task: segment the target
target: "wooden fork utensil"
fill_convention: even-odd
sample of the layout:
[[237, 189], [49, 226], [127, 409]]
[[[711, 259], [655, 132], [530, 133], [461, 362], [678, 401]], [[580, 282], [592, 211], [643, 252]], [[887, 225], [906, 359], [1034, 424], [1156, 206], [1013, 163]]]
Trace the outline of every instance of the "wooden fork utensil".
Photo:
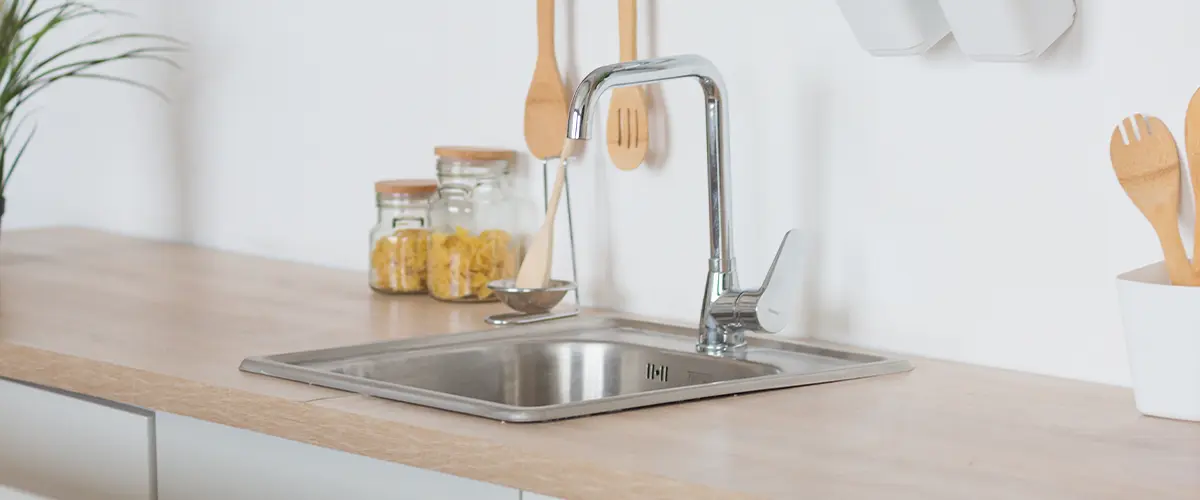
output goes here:
[[1137, 114], [1126, 118], [1113, 131], [1110, 142], [1110, 153], [1112, 164], [1122, 188], [1151, 224], [1159, 239], [1163, 252], [1171, 284], [1194, 286], [1197, 282], [1183, 244], [1178, 225], [1178, 213], [1180, 182], [1180, 163], [1176, 142], [1166, 125], [1157, 118]]

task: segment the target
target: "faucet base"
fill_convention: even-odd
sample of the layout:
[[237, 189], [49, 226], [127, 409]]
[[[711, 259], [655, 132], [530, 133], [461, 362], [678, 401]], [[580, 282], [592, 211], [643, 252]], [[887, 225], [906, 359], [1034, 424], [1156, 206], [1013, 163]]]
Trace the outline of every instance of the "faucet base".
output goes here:
[[729, 325], [719, 321], [713, 310], [714, 305], [718, 304], [718, 299], [730, 291], [738, 289], [737, 276], [732, 259], [709, 259], [709, 270], [704, 293], [701, 317], [698, 333], [697, 351], [712, 354], [720, 354], [745, 343], [744, 335], [733, 325]]
[[744, 332], [740, 329], [725, 327], [723, 332], [718, 332], [714, 336], [720, 340], [715, 343], [696, 343], [696, 352], [716, 356], [728, 356], [739, 357], [738, 354], [744, 351], [746, 347], [746, 338]]

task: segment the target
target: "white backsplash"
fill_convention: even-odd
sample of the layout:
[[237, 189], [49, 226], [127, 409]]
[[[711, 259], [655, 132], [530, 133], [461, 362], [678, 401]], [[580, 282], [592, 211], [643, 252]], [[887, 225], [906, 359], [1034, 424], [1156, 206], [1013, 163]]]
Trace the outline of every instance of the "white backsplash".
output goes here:
[[[1129, 383], [1113, 276], [1159, 258], [1155, 236], [1116, 184], [1107, 156], [1108, 133], [1121, 116], [1133, 112], [1157, 114], [1182, 137], [1182, 114], [1200, 79], [1200, 65], [1188, 62], [1200, 47], [1189, 20], [1200, 17], [1200, 4], [1167, 0], [1080, 0], [1078, 22], [1042, 59], [1029, 64], [972, 63], [947, 39], [920, 58], [872, 58], [858, 46], [833, 1], [731, 2], [724, 0], [642, 0], [642, 57], [698, 52], [714, 61], [725, 75], [730, 95], [735, 236], [744, 285], [759, 281], [784, 231], [799, 226], [814, 245], [800, 327], [790, 330], [868, 347], [1119, 384]], [[371, 182], [386, 177], [432, 176], [434, 144], [495, 145], [523, 149], [522, 108], [535, 54], [534, 1], [470, 0], [423, 2], [286, 0], [108, 2], [143, 14], [131, 24], [176, 34], [194, 44], [183, 73], [138, 70], [177, 97], [169, 106], [134, 90], [101, 84], [71, 84], [45, 94], [39, 136], [14, 184], [4, 228], [75, 224], [343, 268], [366, 269], [367, 231], [373, 221]], [[654, 87], [651, 163], [624, 173], [606, 162], [602, 124], [572, 178], [585, 303], [688, 322], [697, 316], [707, 253], [702, 105], [696, 83], [680, 81]], [[559, 1], [559, 64], [570, 81], [618, 56], [616, 2]], [[522, 165], [530, 182], [534, 165], [526, 155]], [[567, 270], [565, 254], [557, 254], [558, 271]], [[540, 176], [528, 192], [540, 195]]]

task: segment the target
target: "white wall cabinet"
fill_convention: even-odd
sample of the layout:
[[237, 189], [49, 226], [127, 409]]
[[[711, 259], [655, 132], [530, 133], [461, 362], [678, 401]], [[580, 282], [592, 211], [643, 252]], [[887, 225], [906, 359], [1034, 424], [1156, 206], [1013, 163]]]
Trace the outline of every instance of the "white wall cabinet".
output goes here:
[[0, 483], [30, 494], [64, 500], [79, 499], [154, 499], [153, 416], [150, 412], [55, 390], [0, 379]]
[[293, 500], [347, 498], [359, 500], [457, 498], [484, 500], [520, 500], [519, 490], [319, 447], [178, 415], [158, 413], [155, 420], [158, 457], [158, 491], [160, 500], [206, 500], [218, 498], [226, 500], [280, 498]]

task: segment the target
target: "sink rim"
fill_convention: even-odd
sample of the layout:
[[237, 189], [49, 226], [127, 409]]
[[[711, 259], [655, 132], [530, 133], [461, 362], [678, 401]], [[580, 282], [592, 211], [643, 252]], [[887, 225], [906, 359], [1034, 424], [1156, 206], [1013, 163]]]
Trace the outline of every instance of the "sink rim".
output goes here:
[[[666, 342], [695, 344], [695, 329], [673, 325], [601, 316], [584, 316], [535, 325], [513, 326], [458, 333], [376, 341], [343, 346], [248, 357], [238, 366], [241, 371], [342, 390], [349, 392], [516, 423], [551, 421], [667, 404], [682, 403], [699, 399], [846, 380], [910, 371], [914, 367], [907, 361], [848, 349], [824, 347], [787, 339], [767, 338], [754, 334], [747, 335], [746, 357], [783, 352], [782, 357], [813, 356], [845, 360], [848, 364], [813, 371], [787, 372], [777, 365], [750, 360], [730, 359], [726, 361], [767, 365], [779, 373], [681, 386], [659, 388], [586, 400], [535, 406], [520, 406], [335, 372], [329, 366], [333, 361], [367, 357], [400, 356], [407, 352], [501, 343], [517, 338], [548, 341], [598, 342], [579, 338], [603, 329], [642, 330], [629, 335], [651, 340], [661, 336]], [[638, 346], [669, 351], [673, 354], [706, 355], [676, 348], [634, 343]]]

